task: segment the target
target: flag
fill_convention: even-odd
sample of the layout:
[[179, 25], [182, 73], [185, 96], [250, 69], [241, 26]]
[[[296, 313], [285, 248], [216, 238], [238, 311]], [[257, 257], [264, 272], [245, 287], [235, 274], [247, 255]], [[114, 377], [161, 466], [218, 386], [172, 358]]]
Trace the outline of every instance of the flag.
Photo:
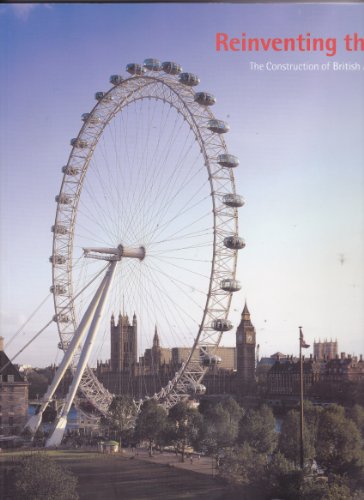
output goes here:
[[300, 329], [300, 347], [303, 348], [308, 348], [311, 346], [305, 342], [302, 331], [301, 326]]

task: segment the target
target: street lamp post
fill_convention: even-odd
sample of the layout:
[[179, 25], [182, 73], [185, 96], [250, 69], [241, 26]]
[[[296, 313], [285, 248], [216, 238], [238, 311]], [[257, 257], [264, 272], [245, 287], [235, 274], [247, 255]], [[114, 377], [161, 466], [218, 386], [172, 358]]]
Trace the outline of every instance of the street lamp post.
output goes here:
[[299, 340], [299, 347], [300, 369], [300, 466], [303, 471], [304, 468], [304, 409], [304, 395], [303, 360], [302, 349], [311, 347], [304, 341], [302, 327], [299, 327], [299, 333], [300, 331]]

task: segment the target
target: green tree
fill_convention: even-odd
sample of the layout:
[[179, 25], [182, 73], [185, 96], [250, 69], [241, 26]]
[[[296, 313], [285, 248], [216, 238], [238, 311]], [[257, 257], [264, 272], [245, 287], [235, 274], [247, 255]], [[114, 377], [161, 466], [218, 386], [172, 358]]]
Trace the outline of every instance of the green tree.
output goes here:
[[[278, 448], [280, 452], [284, 454], [286, 458], [292, 461], [297, 465], [299, 464], [300, 460], [300, 416], [298, 410], [290, 410], [283, 420], [278, 442]], [[308, 419], [309, 413], [305, 412], [304, 427], [304, 454], [305, 460], [315, 458], [315, 437], [317, 434], [316, 425], [317, 427], [316, 418], [313, 422]]]
[[137, 418], [135, 428], [135, 436], [138, 441], [148, 440], [149, 446], [149, 453], [152, 457], [153, 447], [163, 435], [163, 431], [167, 424], [167, 414], [162, 406], [158, 405], [157, 401], [153, 399], [149, 399], [144, 402], [141, 407], [140, 412]]
[[198, 440], [202, 427], [203, 418], [199, 411], [190, 407], [184, 402], [179, 402], [169, 410], [168, 420], [170, 424], [170, 439], [174, 444], [178, 453], [180, 453], [182, 458], [182, 462], [184, 462], [186, 446], [195, 446]]
[[132, 434], [132, 430], [137, 414], [137, 408], [131, 396], [121, 395], [114, 397], [109, 407], [108, 415], [101, 418], [101, 425], [106, 428], [114, 432], [115, 435], [125, 441], [130, 440]]
[[272, 498], [296, 499], [297, 499], [297, 493], [301, 483], [303, 475], [301, 470], [291, 461], [287, 459], [284, 455], [278, 452], [273, 455], [268, 464], [265, 477], [266, 488], [266, 492]]
[[29, 399], [41, 398], [48, 388], [49, 382], [48, 378], [45, 374], [32, 370], [27, 373], [27, 379], [29, 383]]
[[245, 442], [254, 448], [259, 452], [264, 453], [272, 453], [277, 445], [278, 437], [275, 426], [275, 419], [272, 411], [268, 406], [264, 405], [258, 410], [248, 410], [240, 422], [239, 431], [239, 442], [243, 443]]
[[264, 498], [263, 494], [266, 488], [266, 483], [265, 479], [267, 463], [267, 457], [253, 448], [246, 442], [239, 446], [225, 450], [224, 457], [222, 457], [219, 469], [219, 475], [231, 486], [231, 496], [235, 498], [250, 499]]
[[350, 475], [358, 472], [358, 469], [362, 470], [364, 460], [361, 437], [360, 433], [354, 421], [346, 417], [344, 408], [337, 405], [331, 405], [324, 409], [320, 418], [317, 442], [317, 461], [331, 472], [341, 474], [346, 473]]
[[361, 433], [363, 441], [364, 439], [364, 407], [358, 404], [357, 404], [348, 410], [347, 414], [350, 419], [353, 420], [356, 425]]
[[199, 448], [206, 450], [208, 454], [214, 456], [218, 466], [220, 455], [224, 452], [223, 450], [233, 446], [237, 440], [239, 429], [239, 424], [243, 411], [239, 405], [231, 397], [224, 402], [220, 402], [214, 406], [207, 408], [204, 418], [203, 430], [200, 435], [199, 444]]
[[10, 493], [10, 499], [19, 500], [77, 500], [79, 497], [76, 490], [77, 482], [77, 478], [69, 471], [55, 462], [46, 453], [37, 453], [25, 456], [21, 459], [19, 464], [16, 468], [12, 481], [12, 485]]
[[343, 481], [341, 477], [332, 477], [330, 482], [324, 480], [320, 478], [315, 478], [303, 480], [299, 492], [299, 496], [300, 500], [352, 500], [352, 494], [347, 484]]

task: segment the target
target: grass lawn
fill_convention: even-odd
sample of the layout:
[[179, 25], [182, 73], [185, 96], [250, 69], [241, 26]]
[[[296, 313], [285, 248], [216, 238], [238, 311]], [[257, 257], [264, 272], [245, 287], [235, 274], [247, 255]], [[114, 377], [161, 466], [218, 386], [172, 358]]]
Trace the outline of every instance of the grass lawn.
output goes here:
[[[216, 500], [225, 498], [227, 488], [209, 476], [164, 465], [152, 463], [137, 459], [132, 459], [118, 455], [103, 455], [98, 453], [75, 450], [66, 451], [62, 450], [44, 452], [62, 464], [68, 467], [78, 478], [79, 485], [78, 489], [81, 500], [121, 500], [136, 499], [140, 500], [202, 499]], [[15, 452], [0, 454], [0, 475], [4, 473], [6, 467], [12, 466], [23, 452]], [[7, 498], [2, 493], [0, 488], [0, 498]]]

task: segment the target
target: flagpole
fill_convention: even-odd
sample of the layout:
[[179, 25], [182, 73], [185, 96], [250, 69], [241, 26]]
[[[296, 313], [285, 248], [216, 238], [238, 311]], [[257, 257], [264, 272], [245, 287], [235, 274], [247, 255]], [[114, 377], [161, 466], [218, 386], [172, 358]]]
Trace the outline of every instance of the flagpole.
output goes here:
[[300, 368], [300, 464], [302, 471], [304, 468], [304, 447], [303, 449], [304, 441], [304, 436], [303, 438], [304, 428], [303, 397], [303, 365], [302, 348], [304, 340], [303, 339], [302, 327], [299, 327], [300, 334], [299, 339], [299, 346]]

